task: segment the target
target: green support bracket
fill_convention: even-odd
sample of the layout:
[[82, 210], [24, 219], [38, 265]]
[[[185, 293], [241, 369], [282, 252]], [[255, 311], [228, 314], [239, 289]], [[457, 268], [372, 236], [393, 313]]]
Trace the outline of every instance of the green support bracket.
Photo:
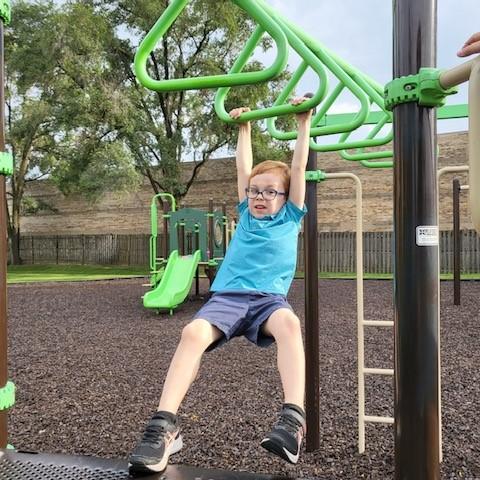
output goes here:
[[8, 381], [4, 387], [0, 388], [0, 411], [6, 410], [12, 407], [15, 403], [15, 387], [14, 382]]
[[317, 171], [306, 171], [305, 173], [305, 177], [306, 181], [316, 182], [318, 183], [322, 181], [326, 180], [326, 173], [320, 170], [315, 170]]
[[458, 92], [458, 87], [454, 87], [446, 89], [441, 86], [439, 78], [442, 71], [434, 68], [421, 68], [418, 74], [400, 77], [393, 80], [386, 85], [384, 93], [385, 97], [385, 106], [388, 110], [392, 110], [394, 106], [402, 103], [417, 102], [420, 106], [431, 107], [439, 107], [444, 105], [447, 96]]
[[7, 176], [8, 175], [12, 175], [13, 173], [13, 157], [11, 153], [9, 152], [0, 152], [0, 174]]
[[11, 7], [10, 0], [0, 0], [0, 17], [2, 18], [4, 25], [6, 25], [10, 24], [11, 18]]

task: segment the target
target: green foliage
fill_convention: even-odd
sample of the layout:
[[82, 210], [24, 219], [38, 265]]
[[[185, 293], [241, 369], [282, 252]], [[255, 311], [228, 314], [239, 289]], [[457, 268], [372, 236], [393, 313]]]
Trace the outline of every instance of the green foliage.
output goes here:
[[[146, 177], [155, 192], [168, 191], [178, 199], [187, 194], [203, 164], [218, 152], [233, 151], [236, 142], [237, 128], [218, 121], [213, 109], [214, 91], [177, 92], [159, 93], [149, 91], [138, 84], [131, 69], [136, 47], [169, 3], [152, 0], [72, 0], [68, 2], [15, 0], [11, 27], [5, 33], [7, 125], [7, 144], [11, 146], [15, 168], [10, 187], [13, 199], [9, 216], [9, 233], [19, 236], [21, 208], [32, 213], [39, 210], [28, 199], [23, 202], [26, 180], [49, 177], [65, 194], [79, 193], [94, 201], [107, 190], [133, 190]], [[225, 73], [230, 69], [254, 28], [253, 22], [234, 4], [226, 1], [197, 0], [191, 2], [150, 57], [149, 70], [154, 78], [161, 79]], [[227, 109], [243, 105], [255, 108], [271, 104], [288, 78], [287, 73], [273, 82], [230, 90]], [[288, 146], [270, 140], [262, 123], [253, 126], [253, 143], [256, 160], [288, 158]], [[246, 68], [258, 70], [263, 66], [253, 60]], [[188, 169], [181, 161], [195, 159]], [[261, 48], [266, 48], [272, 42], [265, 38]]]
[[35, 198], [27, 195], [23, 195], [21, 206], [21, 211], [22, 215], [34, 215], [40, 212], [50, 212], [55, 213], [59, 211], [57, 209], [44, 200], [40, 198]]

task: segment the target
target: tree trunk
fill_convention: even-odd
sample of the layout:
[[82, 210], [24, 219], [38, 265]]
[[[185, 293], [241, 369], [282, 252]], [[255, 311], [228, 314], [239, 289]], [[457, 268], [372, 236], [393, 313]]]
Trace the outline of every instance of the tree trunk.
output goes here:
[[19, 202], [14, 198], [12, 205], [12, 209], [11, 216], [9, 216], [8, 229], [10, 249], [11, 259], [12, 264], [17, 265], [22, 265], [22, 260], [20, 254], [20, 240], [21, 236], [20, 231], [20, 213]]
[[15, 228], [10, 230], [10, 238], [11, 260], [13, 265], [22, 265], [22, 260], [20, 254], [20, 230]]

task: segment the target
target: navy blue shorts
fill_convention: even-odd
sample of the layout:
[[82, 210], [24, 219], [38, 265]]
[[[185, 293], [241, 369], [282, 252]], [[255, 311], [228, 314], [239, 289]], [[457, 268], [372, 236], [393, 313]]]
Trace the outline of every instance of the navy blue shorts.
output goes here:
[[250, 341], [263, 348], [274, 342], [274, 338], [264, 334], [261, 330], [262, 326], [276, 310], [283, 308], [293, 310], [283, 295], [257, 292], [233, 291], [224, 292], [215, 292], [203, 307], [195, 315], [194, 319], [203, 319], [219, 329], [224, 335], [217, 341], [211, 344], [207, 349], [207, 352], [222, 345], [234, 337], [244, 336]]

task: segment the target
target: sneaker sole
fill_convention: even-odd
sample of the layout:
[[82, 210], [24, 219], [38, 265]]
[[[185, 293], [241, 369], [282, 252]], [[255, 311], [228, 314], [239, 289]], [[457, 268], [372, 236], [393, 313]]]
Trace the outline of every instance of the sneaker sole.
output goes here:
[[299, 452], [295, 455], [288, 451], [282, 446], [276, 443], [267, 437], [261, 441], [260, 445], [268, 451], [288, 462], [288, 463], [295, 464], [298, 462], [299, 456]]
[[181, 435], [178, 435], [170, 446], [167, 450], [159, 463], [155, 464], [148, 465], [141, 463], [129, 463], [128, 466], [129, 472], [132, 476], [139, 475], [151, 474], [152, 472], [157, 473], [163, 472], [166, 468], [168, 464], [168, 460], [170, 456], [174, 454], [179, 452], [183, 447], [183, 440]]

